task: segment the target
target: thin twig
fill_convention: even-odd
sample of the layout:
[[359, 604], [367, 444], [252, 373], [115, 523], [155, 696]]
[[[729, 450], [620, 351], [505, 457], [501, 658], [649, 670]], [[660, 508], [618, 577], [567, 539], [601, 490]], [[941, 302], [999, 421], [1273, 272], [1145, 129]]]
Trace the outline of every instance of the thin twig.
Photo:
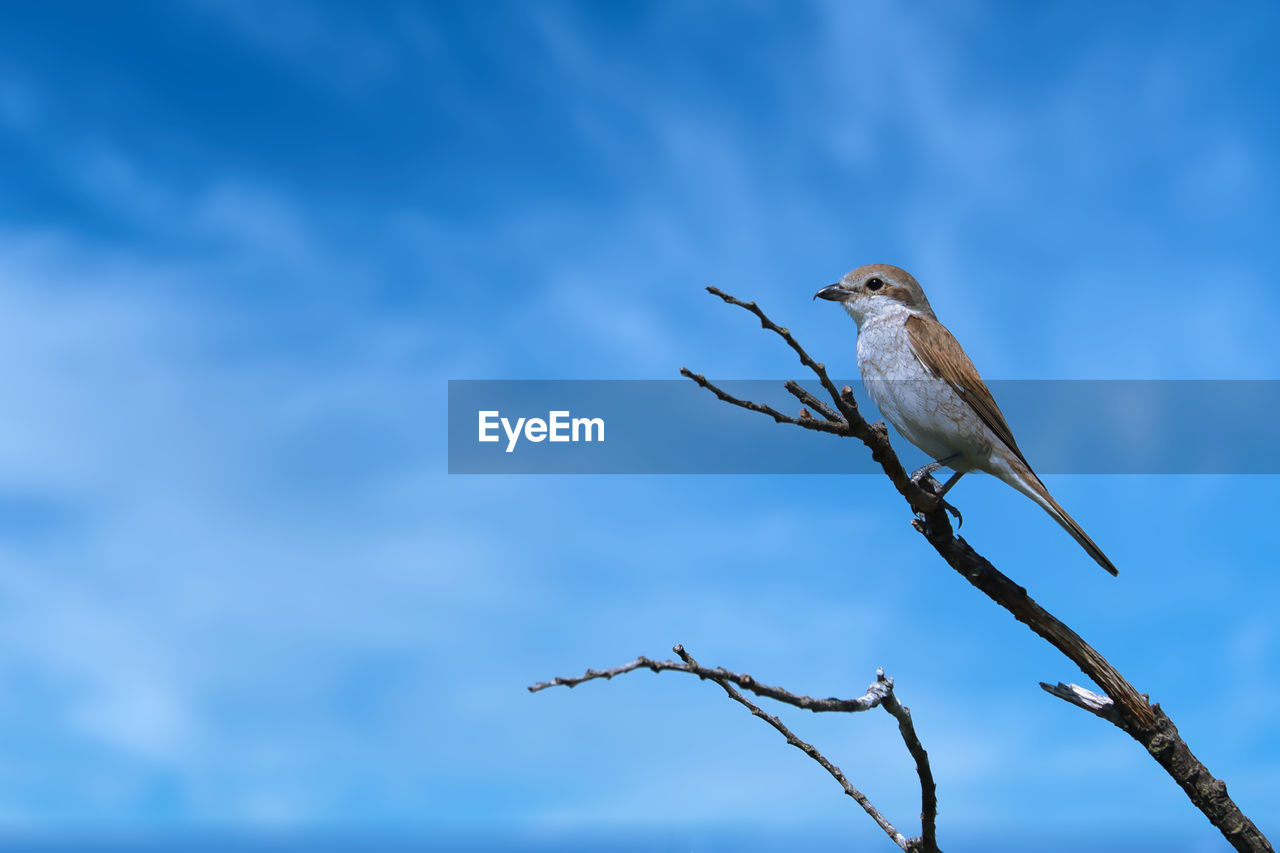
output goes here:
[[802, 363], [813, 371], [838, 407], [843, 408], [840, 394], [828, 376], [824, 364], [818, 362], [811, 357], [791, 334], [789, 329], [777, 325], [761, 310], [755, 302], [744, 302], [728, 294], [713, 286], [707, 286], [707, 291], [719, 297], [726, 302], [743, 308], [754, 314], [761, 321], [761, 326], [781, 336], [799, 357]]
[[818, 398], [794, 380], [788, 380], [783, 386], [802, 403], [819, 411], [827, 421], [848, 425], [843, 416], [829, 407]]
[[686, 368], [681, 368], [681, 374], [716, 395], [720, 400], [742, 408], [768, 415], [773, 418], [775, 422], [792, 424], [815, 430], [838, 435], [852, 435], [847, 423], [842, 420], [835, 422], [819, 420], [815, 418], [796, 418], [786, 415], [767, 405], [737, 398], [707, 380], [703, 375], [694, 373]]
[[529, 692], [538, 692], [554, 686], [574, 687], [591, 680], [607, 679], [639, 669], [648, 669], [654, 672], [675, 671], [696, 675], [700, 678], [728, 682], [763, 697], [817, 713], [824, 712], [856, 713], [873, 709], [881, 704], [887, 691], [892, 689], [891, 678], [885, 687], [875, 682], [862, 697], [852, 699], [818, 698], [795, 694], [782, 688], [761, 683], [749, 674], [732, 672], [723, 668], [709, 668], [688, 660], [681, 662], [671, 660], [659, 661], [642, 656], [628, 663], [605, 670], [588, 669], [581, 677], [557, 677], [549, 681], [536, 683], [527, 688]]

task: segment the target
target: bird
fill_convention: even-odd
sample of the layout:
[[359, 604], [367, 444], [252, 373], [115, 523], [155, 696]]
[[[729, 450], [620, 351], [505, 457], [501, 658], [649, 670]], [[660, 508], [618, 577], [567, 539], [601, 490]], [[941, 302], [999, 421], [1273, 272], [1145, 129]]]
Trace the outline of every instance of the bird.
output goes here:
[[[865, 389], [894, 429], [934, 460], [911, 475], [917, 484], [931, 481], [934, 494], [941, 500], [965, 473], [978, 470], [995, 476], [1034, 501], [1065, 529], [1102, 568], [1116, 576], [1119, 570], [1050, 493], [1026, 459], [994, 397], [960, 343], [937, 318], [919, 282], [905, 270], [889, 264], [871, 264], [858, 267], [816, 293], [813, 298], [841, 303], [857, 324], [857, 361]], [[938, 488], [932, 474], [944, 466], [955, 473]]]

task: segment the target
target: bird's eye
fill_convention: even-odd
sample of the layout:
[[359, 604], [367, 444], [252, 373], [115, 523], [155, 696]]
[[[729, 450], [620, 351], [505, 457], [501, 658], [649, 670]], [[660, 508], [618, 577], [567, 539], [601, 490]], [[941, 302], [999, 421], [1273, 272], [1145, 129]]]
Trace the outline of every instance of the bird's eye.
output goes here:
[[884, 286], [884, 282], [879, 278], [871, 278], [866, 283], [867, 289], [874, 292], [879, 290]]

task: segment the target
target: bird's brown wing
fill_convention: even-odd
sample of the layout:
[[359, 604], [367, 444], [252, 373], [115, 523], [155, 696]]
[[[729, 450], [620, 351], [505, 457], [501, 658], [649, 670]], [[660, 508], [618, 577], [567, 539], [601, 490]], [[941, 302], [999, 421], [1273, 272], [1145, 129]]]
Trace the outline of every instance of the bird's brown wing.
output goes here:
[[993, 396], [969, 358], [953, 335], [938, 320], [913, 314], [906, 321], [909, 345], [913, 353], [930, 373], [946, 382], [975, 412], [985, 424], [1022, 462], [1030, 470], [1030, 466], [1020, 450], [1006, 421]]

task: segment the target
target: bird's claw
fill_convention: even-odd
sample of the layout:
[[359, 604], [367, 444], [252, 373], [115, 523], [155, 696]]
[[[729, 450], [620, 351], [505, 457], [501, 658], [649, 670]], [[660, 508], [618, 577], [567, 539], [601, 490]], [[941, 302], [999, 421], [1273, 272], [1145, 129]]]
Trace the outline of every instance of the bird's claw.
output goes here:
[[929, 488], [924, 485], [925, 481], [933, 481], [936, 485], [937, 483], [932, 474], [942, 466], [936, 462], [932, 462], [921, 467], [909, 475], [909, 479], [918, 486], [925, 488]]

